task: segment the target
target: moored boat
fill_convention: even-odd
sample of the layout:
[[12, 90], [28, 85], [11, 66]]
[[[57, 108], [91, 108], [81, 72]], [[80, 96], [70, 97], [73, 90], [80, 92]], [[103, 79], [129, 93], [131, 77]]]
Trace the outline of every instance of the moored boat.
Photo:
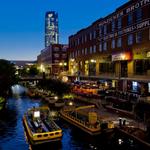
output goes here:
[[89, 111], [88, 116], [86, 116], [80, 113], [78, 113], [76, 112], [80, 109], [84, 109], [92, 107], [96, 107], [93, 105], [89, 105], [91, 106], [84, 106], [76, 108], [75, 111], [71, 110], [67, 109], [69, 110], [62, 110], [60, 111], [60, 115], [62, 118], [70, 123], [75, 126], [87, 133], [91, 135], [98, 135], [102, 133], [102, 131], [108, 132], [113, 130], [114, 126], [113, 122], [106, 122], [103, 120], [98, 120], [97, 115], [97, 113], [95, 112], [90, 112]]
[[56, 141], [60, 141], [62, 137], [62, 132], [61, 128], [57, 125], [51, 117], [50, 115], [49, 108], [47, 107], [40, 107], [36, 108], [32, 108], [27, 111], [23, 117], [23, 122], [25, 129], [26, 132], [28, 137], [29, 142], [33, 145], [35, 145], [49, 142]]

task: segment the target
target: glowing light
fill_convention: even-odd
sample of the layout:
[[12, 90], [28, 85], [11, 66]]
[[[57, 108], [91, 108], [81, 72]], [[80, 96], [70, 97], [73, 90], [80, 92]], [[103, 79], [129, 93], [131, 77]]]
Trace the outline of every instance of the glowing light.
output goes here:
[[58, 100], [58, 97], [56, 96], [53, 98], [56, 100]]
[[60, 62], [59, 65], [62, 66], [64, 64]]
[[96, 63], [96, 60], [92, 59], [89, 61], [92, 63]]
[[73, 102], [69, 102], [69, 105], [72, 106], [73, 104]]

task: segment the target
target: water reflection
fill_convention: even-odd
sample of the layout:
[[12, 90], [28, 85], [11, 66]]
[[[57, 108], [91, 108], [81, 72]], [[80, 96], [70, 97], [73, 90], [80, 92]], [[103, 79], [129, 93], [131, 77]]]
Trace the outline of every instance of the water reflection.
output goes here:
[[17, 99], [13, 99], [15, 98], [8, 99], [7, 106], [5, 110], [0, 115], [0, 150], [15, 150], [13, 149], [22, 150], [26, 150], [30, 149], [37, 150], [86, 150], [105, 150], [109, 149], [122, 150], [137, 150], [144, 149], [140, 145], [136, 143], [132, 140], [117, 133], [110, 135], [112, 136], [108, 136], [102, 135], [103, 136], [92, 137], [86, 134], [80, 130], [72, 126], [68, 123], [64, 121], [61, 119], [57, 119], [56, 122], [62, 128], [63, 132], [63, 134], [62, 141], [58, 143], [58, 142], [54, 143], [50, 143], [39, 146], [33, 146], [29, 145], [25, 138], [24, 130], [22, 122], [22, 117], [25, 112], [30, 108], [34, 106], [40, 106], [44, 104], [39, 100], [33, 100], [23, 97], [25, 98]]

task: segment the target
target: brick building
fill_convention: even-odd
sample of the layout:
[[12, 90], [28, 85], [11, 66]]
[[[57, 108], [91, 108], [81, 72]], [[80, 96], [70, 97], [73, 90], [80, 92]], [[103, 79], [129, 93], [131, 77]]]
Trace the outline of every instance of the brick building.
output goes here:
[[40, 67], [42, 72], [44, 72], [48, 75], [56, 75], [60, 73], [60, 72], [67, 71], [68, 69], [68, 62], [67, 64], [68, 60], [67, 51], [68, 45], [62, 44], [51, 44], [51, 45], [47, 47], [41, 51], [40, 55], [37, 56], [37, 60], [39, 67]]
[[139, 93], [150, 93], [150, 12], [150, 0], [133, 0], [126, 3], [118, 8], [112, 13], [105, 17], [99, 19], [93, 23], [88, 27], [79, 31], [75, 34], [69, 37], [69, 70], [70, 74], [74, 75], [78, 72], [80, 72], [82, 78], [88, 78], [101, 80], [106, 79], [104, 80], [110, 81], [112, 86], [124, 91], [129, 91]]

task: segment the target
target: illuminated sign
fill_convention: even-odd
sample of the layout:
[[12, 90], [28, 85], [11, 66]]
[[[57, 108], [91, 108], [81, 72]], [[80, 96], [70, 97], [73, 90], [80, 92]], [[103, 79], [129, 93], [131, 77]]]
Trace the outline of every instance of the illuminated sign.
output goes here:
[[140, 23], [132, 25], [132, 26], [125, 28], [119, 31], [113, 32], [115, 33], [107, 34], [108, 35], [99, 39], [102, 40], [102, 39], [105, 40], [119, 36], [122, 36], [123, 35], [137, 30], [148, 27], [150, 26], [150, 19], [146, 20]]
[[106, 20], [105, 18], [103, 22], [102, 20], [99, 24], [99, 26], [101, 26], [105, 24], [113, 21], [113, 20], [118, 18], [131, 12], [131, 11], [135, 11], [137, 9], [146, 5], [150, 4], [150, 0], [141, 0], [137, 2], [132, 5], [131, 4], [128, 8], [122, 9], [124, 10], [117, 12], [119, 13], [116, 13], [110, 17], [109, 16]]
[[124, 52], [126, 53], [113, 54], [112, 55], [112, 61], [116, 61], [125, 60], [131, 60], [131, 53], [129, 52]]

